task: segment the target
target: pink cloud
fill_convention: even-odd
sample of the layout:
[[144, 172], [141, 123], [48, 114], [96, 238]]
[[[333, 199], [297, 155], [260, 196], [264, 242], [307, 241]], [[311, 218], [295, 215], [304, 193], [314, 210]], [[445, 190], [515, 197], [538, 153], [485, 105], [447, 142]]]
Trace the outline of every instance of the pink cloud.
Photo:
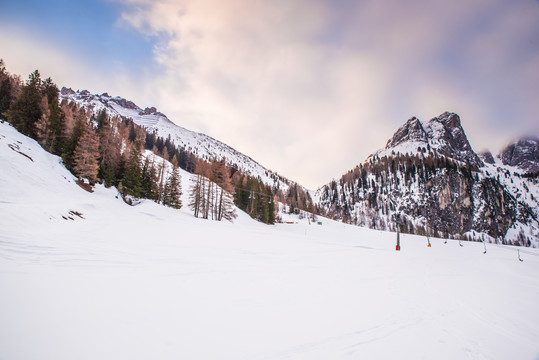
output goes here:
[[[446, 110], [461, 111], [465, 122], [480, 124], [492, 117], [492, 112], [484, 110], [490, 100], [489, 88], [482, 89], [482, 79], [489, 78], [506, 69], [511, 60], [505, 53], [515, 39], [534, 30], [536, 15], [530, 15], [529, 6], [508, 6], [506, 1], [412, 1], [404, 3], [396, 1], [347, 2], [348, 8], [339, 8], [339, 2], [309, 1], [304, 0], [281, 2], [236, 0], [224, 2], [215, 0], [177, 1], [139, 1], [126, 1], [127, 9], [122, 20], [144, 32], [158, 36], [162, 39], [154, 54], [163, 71], [149, 86], [155, 89], [160, 106], [174, 120], [186, 127], [203, 130], [257, 159], [263, 164], [311, 187], [318, 186], [363, 160], [366, 156], [383, 145], [392, 132], [410, 116], [433, 117]], [[519, 91], [529, 76], [536, 78], [535, 59], [517, 71], [512, 84]], [[497, 28], [489, 29], [478, 26], [490, 15], [499, 17]], [[505, 17], [499, 9], [511, 8]], [[538, 106], [525, 101], [531, 111]], [[443, 58], [445, 53], [453, 55], [454, 59]], [[468, 130], [473, 132], [477, 127], [471, 124]], [[471, 135], [477, 142], [483, 138]]]

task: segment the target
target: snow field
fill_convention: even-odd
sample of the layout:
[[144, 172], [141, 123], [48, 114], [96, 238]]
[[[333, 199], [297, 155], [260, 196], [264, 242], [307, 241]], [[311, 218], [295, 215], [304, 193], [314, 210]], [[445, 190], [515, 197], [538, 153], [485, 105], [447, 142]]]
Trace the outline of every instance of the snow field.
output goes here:
[[[401, 252], [394, 251], [396, 234], [359, 228], [320, 218], [321, 226], [287, 215], [298, 224], [265, 225], [255, 222], [240, 210], [234, 223], [195, 219], [187, 208], [188, 174], [181, 172], [185, 206], [179, 211], [145, 201], [132, 208], [116, 197], [116, 191], [97, 185], [91, 195], [76, 185], [72, 176], [58, 163], [58, 158], [42, 151], [40, 147], [5, 124], [0, 126], [0, 359], [363, 359], [367, 358], [506, 359], [536, 359], [539, 355], [539, 251], [527, 248], [520, 252], [523, 262], [518, 261], [516, 248], [487, 244], [487, 254], [483, 254], [483, 244], [432, 239], [430, 249], [424, 237], [401, 235]], [[6, 146], [18, 142], [21, 150], [33, 158], [33, 162]], [[68, 212], [78, 211], [84, 219]]]

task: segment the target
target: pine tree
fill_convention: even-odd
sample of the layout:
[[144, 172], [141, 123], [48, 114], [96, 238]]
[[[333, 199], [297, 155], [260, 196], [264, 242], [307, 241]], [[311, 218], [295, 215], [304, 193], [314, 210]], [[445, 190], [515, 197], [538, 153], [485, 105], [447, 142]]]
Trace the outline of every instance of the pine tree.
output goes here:
[[270, 186], [267, 186], [266, 190], [266, 194], [268, 203], [268, 214], [267, 223], [270, 224], [274, 224], [275, 222], [275, 207], [274, 198]]
[[190, 199], [189, 205], [190, 209], [194, 211], [194, 216], [198, 218], [201, 214], [202, 207], [203, 201], [203, 190], [205, 186], [204, 177], [200, 175], [196, 175], [193, 179], [192, 177], [193, 184], [191, 187], [189, 194], [189, 201]]
[[19, 96], [11, 105], [9, 109], [6, 113], [7, 120], [22, 133], [35, 139], [36, 139], [36, 129], [35, 125], [42, 115], [42, 98], [41, 94], [42, 88], [42, 82], [40, 76], [39, 71], [35, 70], [29, 77], [26, 83], [22, 88], [21, 94]]
[[86, 124], [85, 120], [82, 116], [78, 115], [74, 125], [70, 134], [67, 134], [67, 128], [64, 136], [67, 137], [63, 147], [62, 158], [64, 163], [68, 169], [72, 170], [74, 165], [73, 161], [73, 157], [74, 151], [78, 143], [81, 136], [83, 135]]
[[141, 161], [141, 155], [140, 150], [135, 145], [130, 151], [129, 157], [126, 163], [126, 165], [123, 179], [122, 184], [124, 192], [124, 195], [131, 195], [135, 197], [140, 197], [142, 188], [142, 169], [140, 165]]
[[60, 155], [63, 148], [63, 136], [65, 125], [65, 116], [60, 107], [58, 102], [58, 98], [56, 96], [49, 104], [47, 112], [47, 118], [52, 135], [52, 141], [50, 145], [50, 152], [51, 152], [57, 155]]
[[153, 200], [157, 200], [158, 193], [156, 185], [156, 173], [154, 163], [150, 158], [150, 156], [147, 156], [144, 161], [144, 164], [142, 168], [141, 194], [141, 198], [142, 197]]
[[180, 198], [182, 194], [181, 187], [181, 181], [179, 167], [175, 165], [171, 174], [166, 184], [165, 188], [166, 188], [164, 200], [164, 205], [172, 207], [177, 209], [181, 208], [182, 204]]
[[86, 124], [83, 134], [79, 140], [73, 155], [73, 164], [74, 162], [73, 170], [76, 175], [81, 178], [87, 178], [92, 184], [96, 182], [99, 166], [98, 157], [99, 159], [99, 140], [91, 126]]
[[57, 98], [53, 98], [53, 102], [49, 103], [47, 110], [42, 115], [40, 119], [35, 123], [37, 140], [42, 146], [46, 150], [57, 155], [61, 154], [61, 151], [63, 147], [62, 138], [64, 123], [64, 115], [58, 104]]
[[213, 213], [212, 218], [220, 221], [224, 218], [228, 220], [231, 220], [236, 217], [233, 205], [233, 198], [230, 192], [233, 188], [229, 175], [230, 171], [228, 170], [224, 159], [219, 161], [213, 161], [211, 169], [211, 180], [213, 181], [212, 188], [213, 201], [212, 205], [213, 209]]
[[11, 104], [13, 99], [12, 92], [12, 87], [11, 78], [9, 74], [7, 73], [3, 59], [0, 59], [0, 119], [6, 119], [6, 115], [5, 113], [9, 108]]
[[221, 189], [219, 209], [219, 221], [223, 219], [231, 221], [237, 217], [237, 214], [234, 208], [234, 204], [232, 194], [225, 190]]
[[104, 110], [99, 113], [96, 120], [97, 122], [97, 132], [99, 136], [99, 148], [101, 161], [100, 166], [100, 176], [105, 182], [105, 186], [110, 186], [117, 185], [117, 181], [121, 176], [122, 156], [121, 152], [122, 146], [122, 142], [116, 131], [116, 127], [112, 124], [114, 120], [109, 118]]
[[47, 103], [48, 104], [50, 104], [54, 102], [58, 103], [59, 91], [59, 90], [56, 85], [52, 80], [49, 76], [48, 78], [41, 82], [41, 88], [42, 96], [46, 97]]
[[36, 129], [36, 133], [37, 139], [40, 145], [47, 151], [51, 151], [52, 144], [52, 140], [53, 136], [50, 127], [47, 114], [43, 114], [39, 120], [35, 123]]

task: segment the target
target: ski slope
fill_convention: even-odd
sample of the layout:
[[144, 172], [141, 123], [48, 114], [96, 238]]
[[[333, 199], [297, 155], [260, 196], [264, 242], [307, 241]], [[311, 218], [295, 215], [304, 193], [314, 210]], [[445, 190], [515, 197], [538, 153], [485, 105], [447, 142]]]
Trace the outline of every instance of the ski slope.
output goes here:
[[[521, 249], [519, 262], [516, 248], [486, 244], [486, 255], [482, 244], [432, 239], [430, 249], [425, 238], [403, 234], [400, 253], [395, 251], [395, 234], [348, 226], [319, 217], [320, 226], [290, 215], [283, 215], [288, 224], [269, 226], [255, 222], [240, 210], [234, 223], [195, 219], [186, 207], [176, 210], [145, 201], [132, 208], [116, 197], [117, 191], [96, 185], [92, 194], [79, 187], [57, 157], [51, 155], [5, 123], [0, 125], [0, 359], [233, 359], [237, 360], [318, 359], [537, 359], [539, 355], [539, 252], [535, 249]], [[182, 172], [183, 189], [186, 194], [190, 176]]]

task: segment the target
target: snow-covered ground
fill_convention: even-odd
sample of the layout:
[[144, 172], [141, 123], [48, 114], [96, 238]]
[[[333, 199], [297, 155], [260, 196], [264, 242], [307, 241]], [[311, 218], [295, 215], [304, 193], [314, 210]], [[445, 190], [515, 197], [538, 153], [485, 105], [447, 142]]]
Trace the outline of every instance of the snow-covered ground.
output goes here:
[[[482, 244], [431, 239], [432, 248], [423, 237], [402, 235], [400, 252], [395, 251], [395, 234], [348, 226], [319, 217], [320, 225], [288, 216], [286, 220], [298, 223], [269, 226], [255, 222], [240, 211], [234, 223], [195, 219], [185, 205], [181, 210], [168, 209], [147, 200], [132, 208], [116, 197], [117, 191], [98, 186], [90, 194], [75, 184], [73, 176], [51, 155], [4, 123], [0, 125], [0, 360], [23, 359], [325, 359], [537, 359], [539, 355], [539, 251], [521, 248], [519, 262], [516, 248], [486, 244], [486, 255]], [[182, 172], [185, 194], [189, 176]]]

